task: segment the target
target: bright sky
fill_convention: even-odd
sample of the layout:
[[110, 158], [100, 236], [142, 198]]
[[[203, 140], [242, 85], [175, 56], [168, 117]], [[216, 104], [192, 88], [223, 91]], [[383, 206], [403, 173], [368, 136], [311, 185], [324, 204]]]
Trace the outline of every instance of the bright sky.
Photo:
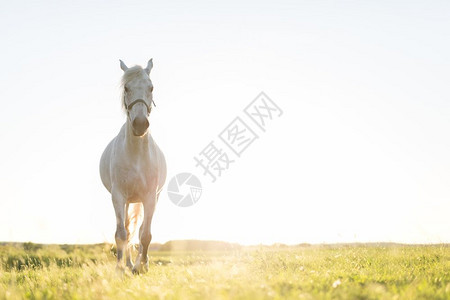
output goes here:
[[[202, 198], [193, 207], [181, 208], [171, 203], [165, 190], [160, 198], [152, 227], [153, 241], [164, 242], [173, 239], [214, 239], [251, 244], [280, 242], [284, 243], [361, 242], [374, 241], [421, 243], [450, 242], [450, 88], [450, 3], [446, 1], [413, 3], [409, 1], [253, 1], [189, 2], [111, 1], [8, 1], [0, 3], [0, 33], [2, 65], [0, 73], [0, 192], [0, 240], [54, 243], [114, 242], [115, 220], [110, 196], [100, 181], [98, 165], [103, 150], [125, 121], [119, 100], [120, 58], [129, 65], [144, 65], [153, 56], [154, 66], [151, 75], [157, 107], [152, 113], [150, 122], [153, 136], [166, 155], [169, 179], [181, 172], [197, 173], [204, 187]], [[263, 90], [285, 113], [269, 124], [266, 130], [214, 184], [195, 167], [194, 157], [213, 140], [218, 142], [218, 135]]]

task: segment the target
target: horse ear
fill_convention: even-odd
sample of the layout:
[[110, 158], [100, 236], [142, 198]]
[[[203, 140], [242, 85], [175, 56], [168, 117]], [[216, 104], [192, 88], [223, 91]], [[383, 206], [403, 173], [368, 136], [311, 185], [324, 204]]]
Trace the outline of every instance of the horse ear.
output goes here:
[[148, 62], [147, 67], [144, 69], [147, 74], [149, 75], [151, 70], [153, 66], [153, 63], [151, 58]]
[[128, 70], [128, 68], [122, 60], [118, 60], [120, 61], [120, 66], [121, 68], [124, 72]]

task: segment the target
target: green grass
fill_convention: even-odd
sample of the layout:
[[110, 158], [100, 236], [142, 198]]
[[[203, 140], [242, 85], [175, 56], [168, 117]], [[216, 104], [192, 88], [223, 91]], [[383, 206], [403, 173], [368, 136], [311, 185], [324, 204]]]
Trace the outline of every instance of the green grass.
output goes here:
[[375, 245], [300, 246], [296, 247], [232, 247], [225, 251], [150, 251], [150, 266], [148, 274], [134, 275], [128, 272], [121, 276], [115, 273], [115, 261], [114, 252], [110, 245], [75, 246], [71, 245], [50, 245], [44, 246], [28, 243], [0, 245], [0, 299], [202, 299], [410, 299], [450, 299], [450, 247], [446, 245], [425, 246]]

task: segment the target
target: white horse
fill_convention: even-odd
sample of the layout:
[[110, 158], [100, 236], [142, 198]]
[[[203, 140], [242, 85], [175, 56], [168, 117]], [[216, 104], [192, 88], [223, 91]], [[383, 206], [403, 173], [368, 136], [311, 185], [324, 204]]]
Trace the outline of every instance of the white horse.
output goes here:
[[[151, 223], [157, 201], [166, 178], [166, 162], [162, 152], [153, 139], [149, 131], [149, 117], [154, 103], [152, 95], [153, 86], [149, 76], [153, 63], [151, 58], [145, 70], [139, 66], [129, 68], [120, 60], [120, 66], [124, 73], [122, 78], [123, 98], [122, 103], [127, 115], [126, 123], [122, 127], [118, 135], [109, 143], [101, 157], [100, 166], [100, 174], [103, 184], [111, 194], [116, 217], [117, 226], [115, 236], [117, 248], [117, 269], [124, 270], [123, 261], [124, 252], [126, 252], [126, 265], [135, 273], [148, 270], [148, 259], [147, 252], [152, 237], [151, 232]], [[131, 227], [136, 225], [142, 206], [144, 217], [139, 232], [139, 252], [134, 267], [131, 261], [131, 256], [129, 244], [133, 232]], [[135, 207], [129, 209], [130, 204]]]

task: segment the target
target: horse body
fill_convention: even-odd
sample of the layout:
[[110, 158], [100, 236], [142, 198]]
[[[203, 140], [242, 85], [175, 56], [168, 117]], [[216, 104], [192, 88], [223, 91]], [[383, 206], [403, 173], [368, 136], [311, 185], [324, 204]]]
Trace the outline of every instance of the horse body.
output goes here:
[[[106, 189], [111, 193], [112, 191], [112, 182], [114, 182], [116, 187], [122, 191], [123, 196], [127, 198], [129, 203], [134, 203], [141, 202], [144, 197], [156, 188], [156, 192], [158, 195], [165, 182], [166, 172], [166, 165], [164, 155], [149, 132], [145, 137], [137, 138], [127, 133], [129, 124], [125, 123], [122, 127], [119, 133], [107, 146], [102, 156], [100, 171], [102, 181]], [[156, 179], [156, 187], [151, 183]]]
[[[146, 69], [137, 66], [129, 69], [121, 62], [121, 66], [125, 73], [122, 81], [125, 91], [123, 99], [124, 106], [127, 112], [127, 120], [116, 137], [107, 146], [101, 158], [100, 165], [100, 174], [103, 184], [111, 194], [116, 216], [116, 232], [115, 236], [117, 247], [118, 268], [122, 268], [123, 257], [126, 251], [126, 265], [136, 272], [140, 272], [148, 267], [147, 251], [151, 240], [151, 222], [158, 198], [166, 178], [166, 162], [162, 152], [155, 142], [148, 130], [149, 123], [148, 118], [150, 114], [152, 103], [152, 91], [153, 87], [148, 77], [150, 70], [151, 59]], [[139, 231], [139, 252], [134, 267], [131, 261], [130, 251], [128, 244], [131, 238], [130, 225], [137, 220], [137, 214], [141, 213], [140, 207], [143, 207], [144, 218]], [[129, 207], [131, 203], [137, 203], [133, 210]], [[151, 90], [147, 87], [151, 85]]]

